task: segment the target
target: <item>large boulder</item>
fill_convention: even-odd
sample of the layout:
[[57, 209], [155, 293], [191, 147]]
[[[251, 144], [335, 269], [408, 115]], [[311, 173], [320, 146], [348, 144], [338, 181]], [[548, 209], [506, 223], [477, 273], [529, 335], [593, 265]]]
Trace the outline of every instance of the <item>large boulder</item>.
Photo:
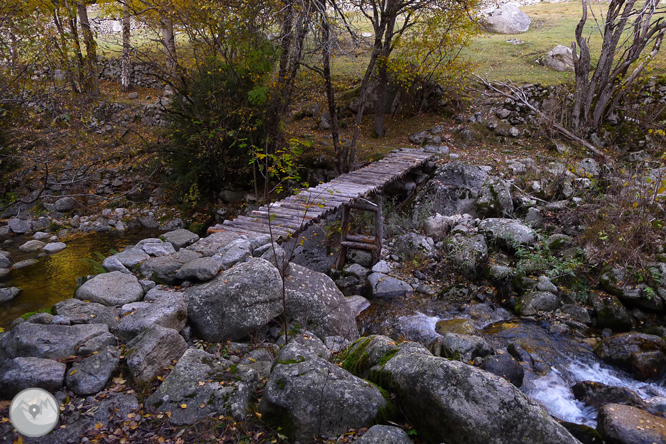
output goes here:
[[171, 243], [175, 249], [177, 251], [192, 244], [198, 240], [199, 240], [199, 236], [191, 231], [184, 229], [180, 229], [168, 232], [161, 235], [160, 237], [163, 241]]
[[498, 354], [484, 358], [480, 368], [486, 371], [502, 377], [513, 384], [515, 386], [519, 388], [522, 386], [524, 375], [524, 368], [508, 353], [498, 353]]
[[201, 254], [187, 249], [182, 249], [172, 255], [151, 258], [140, 264], [140, 273], [146, 278], [158, 282], [172, 285], [177, 282], [176, 274], [182, 266], [201, 257]]
[[40, 250], [46, 245], [45, 243], [38, 240], [30, 240], [22, 244], [19, 248], [19, 250], [23, 252], [32, 252]]
[[535, 292], [531, 292], [521, 296], [515, 308], [518, 313], [523, 316], [531, 316], [543, 311], [554, 311], [559, 308], [560, 298], [556, 295], [547, 291], [537, 291]]
[[612, 386], [597, 382], [591, 381], [582, 381], [575, 384], [572, 388], [572, 393], [576, 399], [596, 408], [600, 408], [604, 405], [609, 404], [619, 404], [633, 406], [645, 410], [649, 409], [647, 404], [633, 391], [625, 387]]
[[554, 70], [560, 72], [573, 71], [574, 69], [573, 54], [571, 48], [561, 45], [557, 45], [544, 56], [540, 61], [541, 64]]
[[487, 30], [493, 33], [500, 34], [518, 34], [528, 31], [531, 23], [530, 18], [522, 11], [521, 11], [516, 3], [507, 3], [488, 13], [484, 19], [484, 25]]
[[178, 331], [182, 330], [185, 326], [187, 321], [187, 307], [182, 293], [168, 292], [168, 293], [143, 307], [129, 313], [122, 318], [118, 324], [116, 334], [120, 339], [126, 341], [134, 337], [146, 329], [153, 325], [158, 325]]
[[408, 283], [393, 277], [380, 273], [373, 273], [368, 276], [367, 282], [373, 298], [392, 298], [412, 293], [414, 289]]
[[2, 344], [9, 357], [34, 357], [52, 359], [63, 359], [77, 354], [78, 347], [95, 337], [109, 332], [108, 326], [104, 324], [62, 325], [49, 324], [45, 325], [23, 322], [16, 326], [3, 338]]
[[207, 353], [201, 350], [191, 348], [186, 351], [160, 386], [145, 402], [146, 406], [160, 412], [171, 412], [170, 422], [175, 425], [188, 425], [213, 414], [231, 416], [237, 420], [242, 420], [247, 416], [250, 401], [258, 381], [257, 373], [242, 365], [235, 367], [235, 371], [231, 372], [232, 362]]
[[57, 361], [33, 357], [17, 357], [17, 358], [6, 360], [0, 367], [0, 399], [10, 399], [22, 390], [35, 387], [44, 389], [51, 392], [54, 392], [62, 388], [66, 369], [66, 365]]
[[133, 302], [140, 301], [144, 295], [143, 289], [135, 276], [117, 271], [109, 273], [105, 273], [98, 275], [87, 281], [75, 291], [75, 298], [82, 300], [86, 300], [108, 306], [113, 306], [122, 305]]
[[390, 403], [382, 395], [377, 387], [353, 375], [347, 371], [318, 357], [311, 357], [306, 351], [299, 360], [287, 359], [280, 353], [275, 361], [275, 366], [265, 387], [259, 408], [263, 420], [275, 427], [282, 427], [283, 433], [302, 443], [312, 443], [320, 436], [338, 436], [352, 428], [369, 427], [390, 410]]
[[435, 247], [423, 236], [413, 233], [408, 233], [395, 238], [393, 248], [395, 253], [401, 257], [404, 261], [410, 261], [416, 258], [426, 258], [432, 256]]
[[457, 214], [467, 214], [475, 215], [477, 197], [481, 188], [486, 181], [488, 176], [485, 170], [477, 166], [467, 165], [460, 162], [450, 162], [438, 168], [433, 179], [428, 182], [416, 198], [416, 210], [422, 209], [428, 211], [430, 215], [439, 214], [445, 216], [451, 216]]
[[513, 215], [513, 202], [510, 190], [510, 183], [501, 179], [493, 178], [489, 178], [480, 189], [479, 196], [476, 203], [477, 213], [482, 217], [506, 217]]
[[209, 257], [215, 255], [219, 250], [235, 240], [241, 237], [237, 234], [232, 232], [220, 231], [201, 239], [186, 248], [189, 250], [195, 251], [204, 256]]
[[112, 262], [110, 261], [116, 260], [121, 263], [125, 268], [131, 269], [135, 267], [144, 261], [148, 260], [151, 257], [140, 248], [127, 248], [121, 252], [111, 256], [105, 259], [102, 264], [106, 270], [107, 264]]
[[357, 444], [411, 444], [412, 442], [407, 433], [400, 428], [394, 426], [380, 425], [374, 425], [360, 438], [354, 442]]
[[232, 241], [228, 244], [220, 248], [218, 251], [213, 257], [219, 261], [222, 269], [228, 269], [240, 262], [243, 262], [250, 258], [252, 251], [250, 242], [248, 240], [240, 238]]
[[641, 333], [621, 333], [605, 339], [595, 348], [595, 354], [604, 361], [617, 366], [633, 374], [635, 378], [641, 380], [656, 379], [666, 374], [666, 343], [662, 337]]
[[109, 307], [98, 303], [90, 302], [85, 302], [81, 300], [72, 298], [56, 303], [52, 311], [56, 315], [62, 316], [68, 320], [70, 324], [106, 324], [110, 330], [114, 330], [117, 324], [118, 316], [118, 311], [116, 307]]
[[120, 360], [120, 351], [115, 347], [109, 347], [105, 349], [89, 356], [80, 362], [76, 362], [72, 365], [72, 369], [67, 373], [66, 382], [68, 388], [78, 395], [83, 396], [96, 394], [103, 389], [117, 367]]
[[0, 303], [3, 303], [11, 301], [18, 297], [22, 290], [20, 288], [16, 287], [8, 287], [6, 288], [0, 288]]
[[666, 419], [652, 415], [647, 412], [634, 407], [615, 404], [607, 404], [600, 409], [597, 416], [597, 430], [601, 436], [607, 443], [620, 444], [643, 444], [662, 443], [666, 442]]
[[625, 332], [630, 330], [633, 325], [632, 317], [615, 295], [592, 293], [589, 297], [589, 302], [595, 310], [597, 319], [597, 328], [609, 328], [615, 332]]
[[488, 258], [488, 248], [484, 236], [480, 234], [471, 237], [467, 237], [457, 234], [451, 238], [450, 242], [446, 242], [446, 247], [453, 263], [457, 267], [467, 276], [472, 277], [478, 275], [480, 266], [486, 262]]
[[207, 283], [188, 288], [185, 293], [190, 323], [198, 335], [206, 341], [217, 342], [244, 338], [269, 322], [283, 312], [282, 289], [282, 280], [277, 269], [264, 259], [254, 258], [219, 274], [215, 279]]
[[16, 217], [9, 220], [8, 225], [12, 232], [16, 234], [23, 234], [31, 231], [31, 221], [22, 219]]
[[503, 245], [511, 247], [519, 245], [522, 246], [530, 245], [536, 241], [535, 231], [518, 220], [501, 218], [490, 218], [484, 220], [479, 223], [479, 231], [485, 234], [489, 243], [494, 242]]
[[391, 351], [369, 370], [370, 379], [397, 394], [406, 416], [426, 440], [436, 442], [475, 444], [502, 444], [511, 442], [568, 443], [575, 444], [579, 442], [574, 438], [538, 404], [530, 399], [512, 384], [502, 378], [461, 362], [434, 356], [419, 344], [407, 342], [400, 345], [398, 352]]
[[141, 249], [147, 254], [154, 257], [167, 256], [177, 252], [171, 243], [159, 241], [160, 242], [152, 242], [141, 245]]
[[221, 262], [217, 259], [213, 257], [201, 257], [185, 264], [178, 271], [175, 277], [179, 280], [193, 280], [203, 282], [212, 280], [219, 272], [221, 268]]
[[341, 336], [349, 340], [354, 340], [358, 338], [359, 334], [354, 315], [345, 298], [332, 280], [325, 274], [316, 272], [295, 264], [291, 264], [291, 273], [285, 280], [287, 315], [291, 322], [296, 322], [322, 339], [327, 336]]
[[618, 297], [622, 303], [628, 306], [654, 311], [661, 311], [664, 307], [663, 301], [656, 292], [644, 284], [632, 285], [630, 281], [629, 271], [625, 268], [616, 266], [605, 272], [600, 278], [600, 284], [607, 292]]
[[445, 356], [450, 359], [458, 360], [462, 360], [469, 363], [477, 357], [484, 357], [490, 354], [493, 350], [485, 340], [481, 336], [462, 334], [449, 332], [445, 332], [436, 342], [435, 346], [439, 351], [438, 355]]
[[173, 360], [177, 360], [184, 354], [188, 347], [184, 339], [176, 330], [163, 327], [158, 325], [154, 325], [144, 331], [127, 344], [126, 359], [129, 370], [134, 379], [144, 382], [148, 382], [153, 378], [161, 371], [171, 364]]

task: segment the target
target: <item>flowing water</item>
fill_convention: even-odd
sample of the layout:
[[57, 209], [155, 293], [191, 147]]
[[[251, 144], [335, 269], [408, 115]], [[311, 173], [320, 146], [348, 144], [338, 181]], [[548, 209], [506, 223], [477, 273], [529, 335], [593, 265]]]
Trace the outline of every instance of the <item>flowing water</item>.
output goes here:
[[[109, 257], [111, 250], [119, 251], [128, 245], [133, 244], [144, 238], [154, 237], [160, 233], [152, 230], [139, 230], [123, 233], [112, 231], [94, 233], [67, 241], [67, 248], [55, 254], [42, 256], [37, 263], [31, 266], [12, 271], [10, 280], [3, 282], [4, 285], [18, 287], [23, 290], [17, 298], [0, 306], [0, 327], [7, 329], [14, 319], [26, 313], [51, 308], [55, 303], [72, 297], [76, 288], [78, 277], [97, 273], [94, 261], [98, 261], [97, 252]], [[38, 253], [25, 253], [18, 250], [20, 246], [31, 238], [23, 236], [12, 236], [9, 243], [3, 244], [0, 248], [11, 253], [12, 259], [15, 262], [38, 257]]]
[[651, 398], [666, 396], [666, 381], [648, 382], [636, 381], [629, 375], [604, 363], [594, 355], [592, 345], [599, 338], [596, 332], [577, 333], [566, 336], [549, 333], [547, 323], [521, 319], [492, 303], [469, 304], [453, 309], [442, 301], [407, 297], [388, 301], [379, 301], [360, 315], [362, 334], [384, 334], [396, 338], [402, 338], [428, 344], [439, 336], [436, 330], [437, 324], [444, 320], [447, 331], [459, 333], [480, 335], [495, 349], [505, 349], [511, 342], [529, 352], [533, 361], [532, 366], [524, 365], [525, 375], [521, 390], [546, 408], [551, 415], [565, 421], [596, 427], [596, 409], [576, 400], [570, 388], [579, 381], [591, 381], [628, 388], [636, 392], [645, 402]]

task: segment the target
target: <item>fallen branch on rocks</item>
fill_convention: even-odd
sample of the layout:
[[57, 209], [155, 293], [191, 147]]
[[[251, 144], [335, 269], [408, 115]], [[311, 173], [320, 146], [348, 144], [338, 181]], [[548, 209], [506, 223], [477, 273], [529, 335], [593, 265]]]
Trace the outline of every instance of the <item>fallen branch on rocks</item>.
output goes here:
[[[572, 133], [562, 126], [557, 123], [531, 104], [523, 92], [517, 87], [509, 82], [491, 82], [473, 73], [473, 76], [477, 82], [507, 98], [518, 100], [528, 108], [533, 111], [542, 119], [558, 132], [571, 140], [580, 144], [590, 151], [596, 154], [604, 159], [608, 159], [607, 155], [590, 143]], [[512, 94], [507, 93], [496, 86], [495, 85], [508, 89]]]

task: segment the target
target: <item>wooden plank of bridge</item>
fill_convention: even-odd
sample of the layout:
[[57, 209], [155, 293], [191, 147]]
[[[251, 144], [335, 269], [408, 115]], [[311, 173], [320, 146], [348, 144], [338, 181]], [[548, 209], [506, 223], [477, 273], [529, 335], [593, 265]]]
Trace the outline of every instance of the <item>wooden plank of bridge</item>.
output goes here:
[[[436, 156], [421, 149], [397, 149], [382, 159], [356, 171], [341, 175], [332, 181], [309, 188], [278, 202], [269, 205], [263, 205], [249, 215], [226, 221], [209, 229], [209, 233], [226, 230], [249, 236], [272, 233], [279, 239], [285, 240], [299, 234], [309, 226], [341, 208], [346, 209], [347, 220], [349, 207], [357, 201], [361, 202], [374, 194], [378, 194], [376, 206], [379, 201], [381, 192], [385, 185], [404, 176]], [[375, 248], [381, 248], [381, 227], [377, 225], [378, 235], [375, 241]], [[376, 215], [376, 224], [382, 225], [381, 213]], [[356, 207], [363, 208], [363, 204]], [[350, 240], [345, 242], [354, 243]]]

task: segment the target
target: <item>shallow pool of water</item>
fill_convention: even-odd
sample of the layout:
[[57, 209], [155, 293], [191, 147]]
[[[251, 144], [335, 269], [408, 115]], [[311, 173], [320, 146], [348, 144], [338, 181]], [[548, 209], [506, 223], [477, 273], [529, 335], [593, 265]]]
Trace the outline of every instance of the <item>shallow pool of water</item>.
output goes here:
[[[0, 327], [7, 329], [14, 319], [26, 313], [51, 308], [55, 303], [72, 297], [76, 288], [78, 277], [98, 273], [90, 260], [98, 260], [95, 253], [100, 253], [109, 257], [111, 250], [120, 251], [128, 245], [133, 244], [144, 238], [155, 237], [162, 232], [150, 230], [140, 230], [123, 233], [114, 231], [94, 233], [67, 241], [67, 248], [60, 252], [40, 258], [38, 263], [28, 267], [12, 271], [10, 279], [2, 284], [18, 287], [23, 290], [16, 299], [0, 306]], [[17, 250], [20, 246], [32, 238], [21, 236], [10, 237], [11, 243], [2, 245], [2, 249], [11, 253], [14, 263], [26, 259], [37, 258], [37, 253], [24, 253]]]

